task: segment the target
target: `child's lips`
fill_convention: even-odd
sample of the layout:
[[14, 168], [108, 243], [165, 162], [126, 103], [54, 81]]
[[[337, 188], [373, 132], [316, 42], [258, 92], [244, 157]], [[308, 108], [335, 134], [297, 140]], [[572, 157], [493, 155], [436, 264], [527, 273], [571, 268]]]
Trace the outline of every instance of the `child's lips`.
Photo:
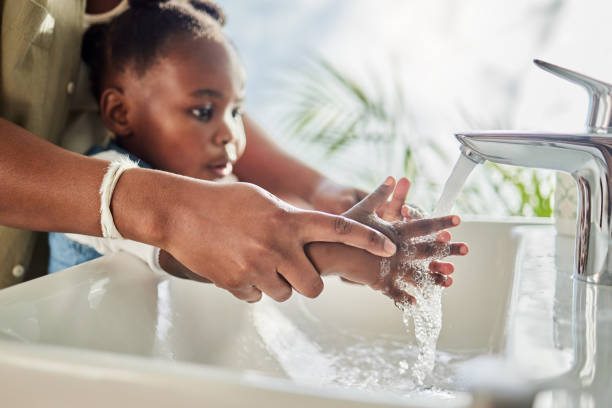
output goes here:
[[231, 174], [233, 169], [233, 164], [229, 161], [224, 161], [226, 162], [221, 162], [213, 164], [207, 165], [207, 169], [212, 173], [218, 177], [220, 178], [225, 177]]

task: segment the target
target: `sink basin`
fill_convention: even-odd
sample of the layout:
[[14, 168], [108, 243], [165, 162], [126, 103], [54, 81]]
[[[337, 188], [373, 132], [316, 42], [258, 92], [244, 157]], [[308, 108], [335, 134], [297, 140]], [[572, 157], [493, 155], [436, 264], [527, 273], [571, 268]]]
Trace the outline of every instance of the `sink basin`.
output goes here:
[[[549, 340], [552, 319], [535, 331], [531, 325], [549, 318], [553, 301], [531, 316], [524, 302], [545, 299], [554, 288], [547, 280], [556, 268], [547, 264], [526, 283], [519, 278], [527, 251], [524, 241], [544, 236], [553, 242], [554, 228], [546, 222], [520, 219], [499, 221], [467, 220], [453, 232], [453, 240], [469, 242], [470, 256], [455, 259], [454, 285], [443, 293], [443, 326], [438, 344], [438, 386], [427, 390], [415, 390], [410, 381], [410, 365], [416, 354], [414, 337], [402, 322], [402, 313], [390, 300], [368, 288], [347, 284], [333, 278], [326, 279], [324, 293], [315, 300], [295, 295], [282, 305], [265, 298], [256, 305], [245, 304], [214, 286], [153, 273], [145, 264], [125, 253], [108, 256], [57, 273], [0, 291], [0, 376], [3, 380], [3, 400], [10, 406], [139, 406], [160, 407], [172, 404], [183, 407], [208, 406], [241, 407], [247, 404], [270, 407], [302, 406], [339, 407], [347, 406], [468, 407], [472, 400], [455, 376], [452, 363], [487, 355], [504, 355], [531, 369], [526, 348], [556, 359], [558, 349]], [[556, 375], [567, 367], [565, 363], [545, 367], [537, 374], [544, 377]]]

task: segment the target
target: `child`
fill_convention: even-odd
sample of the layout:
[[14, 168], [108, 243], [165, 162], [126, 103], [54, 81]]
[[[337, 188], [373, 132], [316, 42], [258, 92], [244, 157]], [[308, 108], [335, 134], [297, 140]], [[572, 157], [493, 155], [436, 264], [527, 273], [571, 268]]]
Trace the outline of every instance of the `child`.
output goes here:
[[[107, 24], [92, 26], [85, 35], [83, 43], [83, 56], [91, 71], [92, 89], [99, 103], [102, 120], [116, 138], [107, 147], [94, 149], [89, 153], [109, 161], [126, 155], [143, 167], [150, 167], [204, 180], [227, 182], [236, 181], [232, 174], [233, 167], [244, 151], [246, 142], [241, 113], [245, 84], [245, 73], [234, 48], [220, 30], [225, 18], [218, 6], [206, 1], [162, 1], [132, 0], [130, 9]], [[119, 250], [131, 252], [146, 261], [152, 269], [192, 277], [192, 273], [168, 253], [147, 245], [125, 240], [113, 240], [69, 234], [52, 233], [50, 237], [51, 256], [48, 271], [53, 272]], [[384, 290], [394, 298], [399, 297], [377, 279], [380, 259], [365, 252], [333, 244], [313, 243], [307, 249], [312, 261], [322, 273], [336, 273], [350, 280]], [[407, 181], [398, 184], [393, 210], [384, 215], [390, 221], [401, 222], [400, 206], [407, 191]], [[448, 285], [452, 281], [444, 277], [453, 270], [451, 264], [431, 263], [440, 284]], [[451, 246], [451, 253], [467, 252], [467, 246], [455, 244]], [[448, 218], [439, 230], [458, 224], [458, 219]], [[376, 205], [365, 212], [372, 212], [382, 205], [382, 211], [391, 206], [376, 200]], [[386, 198], [393, 189], [394, 182], [385, 185]], [[356, 218], [364, 215], [357, 207]], [[397, 230], [409, 230], [408, 225]], [[357, 220], [366, 223], [368, 218]]]

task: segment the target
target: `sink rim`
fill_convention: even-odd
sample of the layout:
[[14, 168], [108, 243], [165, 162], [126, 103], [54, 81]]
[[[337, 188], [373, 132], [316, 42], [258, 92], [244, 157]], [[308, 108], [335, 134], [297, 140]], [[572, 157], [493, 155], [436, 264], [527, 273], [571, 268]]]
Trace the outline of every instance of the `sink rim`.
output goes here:
[[[352, 401], [362, 403], [371, 403], [375, 405], [432, 407], [432, 400], [425, 398], [421, 401], [416, 397], [405, 398], [388, 391], [362, 391], [331, 385], [312, 385], [283, 378], [270, 376], [263, 372], [183, 361], [172, 361], [145, 356], [41, 343], [19, 343], [0, 339], [0, 372], [10, 372], [10, 368], [25, 370], [34, 375], [44, 379], [44, 375], [52, 376], [62, 376], [69, 380], [79, 379], [84, 370], [86, 378], [119, 378], [127, 384], [136, 384], [153, 389], [161, 383], [172, 386], [175, 391], [185, 387], [181, 383], [197, 385], [205, 381], [227, 384], [284, 395], [298, 395], [315, 398], [326, 398], [333, 401]], [[548, 219], [517, 217], [494, 218], [490, 217], [467, 217], [463, 217], [464, 224], [505, 224], [512, 227], [527, 225], [552, 225], [552, 221]], [[0, 307], [20, 301], [19, 294], [25, 286], [54, 284], [56, 290], [63, 289], [50, 276], [22, 284], [0, 291]], [[90, 275], [68, 270], [60, 273], [70, 274], [75, 283], [87, 281], [93, 276], [105, 273], [100, 271], [92, 271]], [[471, 396], [465, 392], [443, 406], [466, 406], [471, 402]], [[123, 254], [116, 254], [106, 257], [106, 261], [118, 256], [130, 256]], [[441, 406], [442, 402], [435, 399], [435, 406]]]

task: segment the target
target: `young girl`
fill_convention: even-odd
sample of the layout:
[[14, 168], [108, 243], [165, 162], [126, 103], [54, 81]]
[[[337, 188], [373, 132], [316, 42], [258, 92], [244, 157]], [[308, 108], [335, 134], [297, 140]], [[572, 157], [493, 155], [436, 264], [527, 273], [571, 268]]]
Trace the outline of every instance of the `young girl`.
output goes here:
[[[234, 48], [221, 31], [225, 16], [214, 3], [206, 1], [162, 1], [132, 0], [128, 10], [107, 24], [92, 26], [85, 35], [83, 43], [83, 57], [90, 69], [92, 90], [99, 103], [100, 113], [105, 125], [114, 136], [114, 141], [103, 148], [96, 148], [89, 153], [107, 161], [126, 156], [144, 166], [208, 181], [234, 182], [233, 168], [245, 150], [246, 139], [242, 118], [242, 103], [245, 91], [245, 73]], [[49, 240], [51, 251], [49, 272], [60, 270], [111, 252], [123, 250], [133, 253], [147, 262], [152, 269], [205, 280], [209, 277], [195, 276], [168, 253], [147, 245], [127, 240], [106, 239], [70, 234], [52, 233]], [[379, 272], [381, 259], [366, 252], [335, 244], [314, 243], [308, 246], [307, 252], [321, 274], [339, 274], [347, 279], [383, 290], [396, 299], [403, 296], [392, 290], [392, 284], [381, 280]], [[383, 203], [393, 190], [394, 182], [389, 181], [368, 205], [370, 213], [380, 207], [383, 215], [390, 221], [402, 223], [401, 205], [408, 189], [407, 180], [399, 183], [392, 205]], [[393, 227], [393, 231], [402, 231], [404, 239], [458, 225], [458, 217], [448, 217], [437, 223], [428, 223], [426, 230], [420, 231], [418, 224]], [[433, 262], [431, 268], [439, 283], [448, 286], [452, 281], [446, 276], [453, 271], [451, 264]], [[462, 244], [451, 244], [450, 254], [466, 254], [468, 249]], [[367, 221], [367, 216], [358, 210], [351, 214], [360, 221]], [[293, 174], [279, 174], [279, 178], [292, 179]], [[422, 246], [421, 256], [432, 250]], [[399, 266], [401, 253], [393, 262]], [[447, 233], [440, 239], [449, 241]]]

